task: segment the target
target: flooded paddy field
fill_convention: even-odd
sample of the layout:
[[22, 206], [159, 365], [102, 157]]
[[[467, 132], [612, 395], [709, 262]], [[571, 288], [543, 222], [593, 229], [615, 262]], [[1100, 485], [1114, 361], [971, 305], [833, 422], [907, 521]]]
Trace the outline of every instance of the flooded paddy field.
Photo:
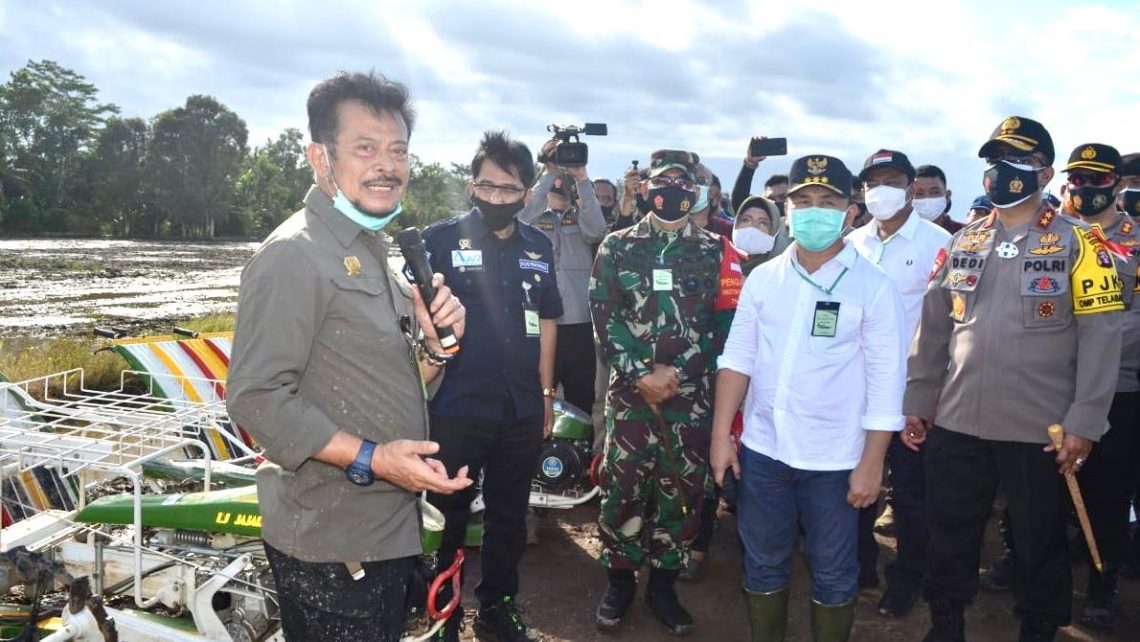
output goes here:
[[241, 269], [259, 244], [255, 242], [193, 242], [81, 239], [0, 239], [0, 336], [55, 336], [83, 332], [95, 325], [119, 325], [138, 329], [149, 328], [166, 330], [179, 319], [234, 312]]

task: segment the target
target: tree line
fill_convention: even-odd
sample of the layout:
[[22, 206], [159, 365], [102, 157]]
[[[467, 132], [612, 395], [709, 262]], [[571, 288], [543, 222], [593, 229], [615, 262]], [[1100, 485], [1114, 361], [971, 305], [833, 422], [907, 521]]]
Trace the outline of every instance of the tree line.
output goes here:
[[[197, 239], [224, 238], [262, 238], [298, 208], [313, 179], [305, 158], [302, 132], [292, 127], [250, 150], [246, 122], [213, 96], [190, 95], [182, 106], [166, 110], [148, 119], [122, 116], [119, 106], [98, 101], [98, 89], [79, 74], [50, 60], [30, 61], [0, 86], [0, 234], [7, 236], [58, 235]], [[426, 164], [412, 156], [411, 175], [400, 224], [422, 226], [465, 208], [469, 167], [453, 163], [448, 169], [437, 163]]]

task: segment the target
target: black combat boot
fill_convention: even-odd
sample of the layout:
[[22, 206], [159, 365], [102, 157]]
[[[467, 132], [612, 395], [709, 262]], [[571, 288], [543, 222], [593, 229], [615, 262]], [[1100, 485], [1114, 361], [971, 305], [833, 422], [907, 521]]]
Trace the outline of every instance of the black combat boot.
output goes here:
[[686, 635], [692, 630], [694, 622], [692, 617], [680, 603], [675, 588], [678, 571], [652, 568], [646, 592], [646, 604], [670, 634], [680, 636]]
[[636, 589], [636, 577], [633, 570], [619, 570], [609, 569], [608, 574], [608, 585], [605, 593], [596, 611], [596, 625], [598, 629], [605, 631], [613, 631], [619, 626], [635, 597]]
[[965, 642], [964, 604], [947, 600], [935, 600], [928, 603], [932, 625], [922, 642]]

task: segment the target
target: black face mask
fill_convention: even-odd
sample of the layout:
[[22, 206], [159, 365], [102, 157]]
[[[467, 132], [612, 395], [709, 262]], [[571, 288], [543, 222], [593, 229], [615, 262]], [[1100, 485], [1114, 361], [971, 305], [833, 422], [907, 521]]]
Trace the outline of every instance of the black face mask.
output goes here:
[[983, 179], [983, 185], [986, 195], [996, 207], [1003, 208], [1013, 207], [1029, 199], [1039, 188], [1038, 174], [1036, 169], [1023, 166], [1017, 166], [1006, 161], [999, 161], [985, 171]]
[[1109, 207], [1113, 202], [1113, 192], [1116, 184], [1106, 187], [1100, 187], [1089, 185], [1085, 185], [1079, 188], [1069, 188], [1069, 194], [1070, 206], [1076, 214], [1087, 217], [1097, 215]]
[[1121, 192], [1120, 199], [1123, 212], [1134, 217], [1140, 217], [1140, 189], [1126, 189]]
[[667, 187], [649, 189], [648, 201], [651, 209], [663, 221], [677, 221], [689, 214], [695, 199], [694, 192], [682, 189], [674, 184]]
[[525, 205], [523, 198], [514, 203], [496, 204], [490, 203], [472, 195], [470, 201], [481, 213], [485, 224], [493, 231], [498, 231], [508, 226], [514, 219], [517, 213], [522, 210]]

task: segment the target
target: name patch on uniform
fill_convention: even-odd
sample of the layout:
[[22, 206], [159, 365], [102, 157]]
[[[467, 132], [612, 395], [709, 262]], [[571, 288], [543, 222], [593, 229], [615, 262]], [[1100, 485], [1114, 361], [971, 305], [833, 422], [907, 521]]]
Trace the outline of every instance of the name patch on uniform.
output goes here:
[[1064, 259], [1027, 259], [1023, 261], [1023, 273], [1037, 272], [1054, 273], [1064, 273], [1067, 269], [1067, 261]]
[[520, 269], [527, 269], [541, 272], [547, 274], [549, 273], [549, 264], [541, 261], [519, 258], [519, 265]]
[[986, 259], [966, 256], [954, 256], [951, 260], [951, 266], [956, 269], [982, 270], [984, 267]]
[[452, 260], [452, 267], [463, 267], [467, 268], [474, 267], [483, 267], [483, 259], [481, 250], [452, 250], [451, 254]]

